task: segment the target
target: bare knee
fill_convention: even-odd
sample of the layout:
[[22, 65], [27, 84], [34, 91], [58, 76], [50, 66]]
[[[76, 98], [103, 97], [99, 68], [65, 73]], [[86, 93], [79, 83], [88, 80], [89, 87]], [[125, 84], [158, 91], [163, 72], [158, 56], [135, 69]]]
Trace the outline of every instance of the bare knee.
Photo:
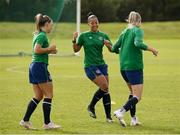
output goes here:
[[132, 86], [133, 94], [134, 97], [137, 97], [138, 101], [140, 101], [142, 96], [143, 89], [143, 85], [141, 84], [137, 85]]
[[108, 84], [107, 83], [103, 83], [100, 87], [101, 90], [105, 92], [108, 92]]
[[43, 98], [43, 93], [36, 93], [34, 97], [36, 98], [34, 99], [38, 99], [36, 100], [41, 101]]
[[36, 94], [35, 99], [38, 99], [36, 100], [41, 101], [43, 99], [43, 95], [39, 95], [37, 96]]

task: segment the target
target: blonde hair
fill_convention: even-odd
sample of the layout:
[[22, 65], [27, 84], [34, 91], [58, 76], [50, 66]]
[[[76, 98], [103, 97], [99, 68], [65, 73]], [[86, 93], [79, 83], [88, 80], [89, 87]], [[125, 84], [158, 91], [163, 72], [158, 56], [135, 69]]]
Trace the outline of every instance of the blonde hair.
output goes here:
[[141, 16], [138, 12], [132, 11], [131, 11], [127, 20], [126, 21], [130, 24], [128, 25], [139, 26], [141, 25], [141, 20], [142, 20]]

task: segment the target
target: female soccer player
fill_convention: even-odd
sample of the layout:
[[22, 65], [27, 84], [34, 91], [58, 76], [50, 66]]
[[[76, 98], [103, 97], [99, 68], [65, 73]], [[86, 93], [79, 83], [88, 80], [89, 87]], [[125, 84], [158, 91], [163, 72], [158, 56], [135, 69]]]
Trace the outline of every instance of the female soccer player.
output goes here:
[[96, 118], [95, 107], [96, 103], [102, 98], [103, 98], [103, 103], [106, 115], [106, 121], [108, 122], [112, 122], [111, 113], [111, 100], [109, 91], [108, 80], [108, 67], [103, 58], [103, 54], [102, 53], [104, 45], [104, 39], [109, 40], [109, 38], [105, 33], [101, 32], [98, 30], [99, 22], [97, 17], [93, 14], [89, 14], [88, 19], [88, 24], [90, 28], [90, 30], [86, 32], [81, 33], [79, 37], [77, 43], [76, 40], [78, 36], [78, 34], [76, 31], [73, 35], [73, 46], [74, 52], [76, 52], [80, 51], [80, 50], [83, 45], [85, 55], [84, 62], [84, 69], [87, 76], [91, 81], [99, 87], [99, 89], [95, 92], [93, 97], [89, 105], [88, 106], [88, 111], [90, 115], [92, 118]]
[[141, 17], [139, 13], [137, 12], [132, 11], [131, 13], [130, 11], [129, 17], [127, 21], [128, 22], [128, 26], [121, 34], [118, 40], [113, 47], [111, 47], [111, 43], [107, 40], [106, 39], [105, 44], [112, 52], [119, 53], [120, 60], [121, 74], [124, 80], [125, 80], [130, 91], [129, 99], [126, 104], [122, 107], [114, 112], [114, 115], [118, 118], [120, 123], [122, 126], [126, 126], [126, 124], [124, 120], [123, 119], [124, 114], [128, 111], [130, 110], [131, 118], [132, 116], [131, 123], [132, 126], [139, 125], [140, 123], [137, 118], [136, 115], [136, 104], [140, 101], [143, 89], [143, 61], [142, 50], [146, 50], [152, 52], [156, 57], [158, 53], [158, 51], [157, 50], [148, 46], [143, 43], [143, 31], [140, 27], [141, 23]]
[[46, 33], [50, 33], [52, 29], [53, 23], [52, 19], [46, 15], [38, 14], [35, 17], [36, 30], [34, 34], [33, 42], [32, 61], [29, 68], [29, 80], [33, 87], [34, 94], [35, 94], [34, 98], [32, 98], [27, 108], [27, 110], [25, 114], [23, 119], [20, 121], [20, 125], [28, 129], [34, 129], [32, 125], [29, 121], [30, 118], [32, 114], [36, 108], [38, 104], [43, 98], [44, 97], [43, 103], [44, 123], [43, 128], [46, 129], [53, 129], [60, 128], [60, 125], [57, 125], [52, 122], [51, 123], [50, 116], [51, 108], [51, 104], [53, 96], [53, 86], [51, 77], [49, 72], [48, 71], [48, 54], [56, 54], [57, 52], [56, 46], [54, 45], [49, 46], [48, 40], [46, 34]]

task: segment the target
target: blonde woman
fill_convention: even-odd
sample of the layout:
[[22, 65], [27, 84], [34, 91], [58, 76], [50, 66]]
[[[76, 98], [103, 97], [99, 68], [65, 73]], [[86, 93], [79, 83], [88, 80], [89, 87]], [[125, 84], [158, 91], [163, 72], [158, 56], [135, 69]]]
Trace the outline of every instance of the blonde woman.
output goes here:
[[136, 105], [140, 100], [142, 95], [143, 89], [143, 57], [142, 50], [144, 50], [149, 51], [153, 53], [153, 55], [157, 56], [158, 52], [157, 50], [148, 46], [143, 43], [143, 30], [140, 28], [141, 24], [141, 17], [139, 13], [137, 12], [132, 11], [129, 15], [127, 22], [128, 22], [128, 27], [121, 33], [119, 38], [118, 40], [112, 48], [111, 43], [107, 40], [106, 39], [105, 44], [111, 52], [114, 52], [119, 54], [120, 62], [120, 68], [121, 74], [124, 80], [125, 80], [130, 91], [130, 94], [127, 102], [119, 109], [114, 112], [114, 114], [118, 119], [120, 123], [122, 126], [126, 126], [126, 124], [124, 120], [123, 119], [124, 114], [128, 111], [130, 111], [131, 117], [131, 126], [139, 125], [140, 123], [137, 118], [136, 115]]

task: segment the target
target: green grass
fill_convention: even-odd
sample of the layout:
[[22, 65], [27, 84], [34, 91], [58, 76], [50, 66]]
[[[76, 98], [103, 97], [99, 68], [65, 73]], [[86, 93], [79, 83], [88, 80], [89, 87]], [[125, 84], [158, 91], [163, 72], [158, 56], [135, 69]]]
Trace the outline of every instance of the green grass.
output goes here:
[[[154, 39], [165, 38], [171, 39], [174, 38], [180, 38], [180, 21], [176, 21], [178, 22], [163, 22], [143, 23], [142, 26], [143, 30], [144, 28], [145, 34], [145, 38], [156, 38]], [[34, 30], [34, 24], [32, 23], [18, 23], [4, 22], [0, 22], [0, 29], [1, 31], [0, 35], [0, 39], [7, 39], [12, 38], [17, 39], [31, 38]], [[56, 28], [57, 28], [53, 35], [53, 38], [63, 39], [65, 38], [67, 39], [72, 38], [72, 34], [76, 29], [76, 25], [73, 23], [59, 23]], [[101, 22], [99, 26], [100, 30], [101, 30], [107, 33], [108, 33], [111, 38], [117, 38], [120, 32], [126, 27], [126, 23], [105, 23], [101, 24]], [[84, 31], [88, 30], [88, 25], [86, 24], [82, 24], [81, 26], [81, 30]]]
[[[52, 111], [52, 121], [62, 124], [63, 130], [49, 131], [44, 131], [42, 128], [43, 121], [42, 106], [40, 103], [33, 115], [31, 119], [35, 127], [39, 128], [41, 130], [33, 131], [25, 130], [19, 126], [19, 122], [22, 118], [25, 112], [27, 104], [33, 95], [32, 88], [28, 81], [28, 67], [31, 61], [31, 57], [0, 57], [0, 93], [0, 104], [1, 108], [0, 119], [0, 134], [11, 134], [13, 133], [20, 134], [88, 134], [96, 133], [98, 134], [149, 134], [180, 134], [180, 97], [180, 58], [179, 54], [180, 46], [180, 40], [173, 37], [166, 39], [163, 37], [164, 33], [162, 33], [162, 39], [149, 38], [145, 40], [147, 44], [151, 45], [159, 50], [159, 56], [155, 57], [149, 52], [144, 52], [144, 60], [145, 68], [144, 72], [145, 82], [142, 101], [137, 105], [137, 114], [144, 126], [122, 128], [116, 119], [112, 125], [105, 122], [105, 116], [102, 103], [98, 102], [96, 109], [98, 119], [95, 120], [89, 117], [86, 108], [93, 94], [97, 88], [93, 83], [86, 78], [83, 68], [83, 50], [79, 58], [71, 56], [67, 57], [50, 57], [50, 64], [49, 69], [52, 75], [54, 84], [54, 97]], [[112, 106], [112, 112], [121, 106], [128, 99], [128, 90], [122, 78], [119, 73], [119, 64], [117, 55], [109, 53], [105, 47], [104, 52], [104, 58], [109, 66], [110, 88], [112, 99], [116, 104]], [[29, 52], [31, 51], [31, 39], [25, 36], [25, 39], [15, 38], [8, 38], [0, 39], [0, 44], [1, 54], [6, 54], [10, 52], [12, 54], [16, 53], [20, 51]], [[65, 39], [55, 39], [60, 53], [72, 53], [71, 39]], [[129, 125], [130, 119], [129, 112], [125, 116], [126, 121]], [[102, 24], [102, 27], [108, 27], [108, 24]], [[116, 37], [118, 34], [110, 36]], [[147, 25], [151, 26], [154, 24], [149, 24]], [[115, 40], [113, 37], [113, 43]]]

